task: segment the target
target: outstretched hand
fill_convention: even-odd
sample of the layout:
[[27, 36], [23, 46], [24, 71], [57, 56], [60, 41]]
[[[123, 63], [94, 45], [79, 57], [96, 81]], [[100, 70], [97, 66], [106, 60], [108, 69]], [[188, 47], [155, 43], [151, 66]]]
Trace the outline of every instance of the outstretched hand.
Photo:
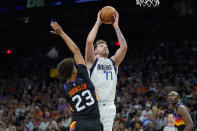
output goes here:
[[119, 13], [117, 12], [113, 15], [115, 22], [114, 20], [113, 27], [115, 28], [119, 26], [118, 23], [119, 25]]
[[50, 22], [52, 23], [50, 24], [53, 29], [53, 31], [49, 31], [52, 33], [56, 35], [61, 35], [59, 34], [63, 33], [63, 31], [61, 27], [57, 22], [53, 21], [54, 22]]

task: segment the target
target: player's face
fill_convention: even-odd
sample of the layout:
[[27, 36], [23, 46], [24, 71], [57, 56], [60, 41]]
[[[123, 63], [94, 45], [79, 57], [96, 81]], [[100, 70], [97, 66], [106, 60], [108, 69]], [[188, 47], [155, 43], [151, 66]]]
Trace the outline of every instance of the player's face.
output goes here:
[[109, 53], [108, 46], [106, 45], [107, 44], [102, 43], [98, 44], [95, 50], [95, 53], [104, 57], [108, 57]]
[[176, 92], [172, 92], [168, 94], [168, 102], [171, 104], [176, 104], [178, 100], [178, 94]]
[[174, 115], [173, 114], [169, 114], [168, 117], [168, 123], [174, 124], [175, 120]]

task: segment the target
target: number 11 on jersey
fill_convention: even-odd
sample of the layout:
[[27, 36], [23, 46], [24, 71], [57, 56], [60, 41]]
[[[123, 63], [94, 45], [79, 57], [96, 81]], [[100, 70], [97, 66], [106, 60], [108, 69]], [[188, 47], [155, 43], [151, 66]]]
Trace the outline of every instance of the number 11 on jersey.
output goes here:
[[104, 72], [106, 75], [106, 80], [113, 80], [112, 73], [112, 71], [104, 71]]

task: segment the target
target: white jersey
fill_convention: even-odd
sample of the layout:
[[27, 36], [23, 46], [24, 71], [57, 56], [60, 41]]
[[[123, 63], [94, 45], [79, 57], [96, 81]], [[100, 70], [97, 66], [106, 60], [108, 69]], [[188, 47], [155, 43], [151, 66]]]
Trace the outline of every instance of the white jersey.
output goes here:
[[98, 97], [98, 102], [101, 103], [112, 103], [113, 105], [114, 101], [116, 92], [117, 78], [117, 74], [118, 72], [112, 59], [104, 58], [96, 58], [96, 59], [93, 65], [90, 70], [90, 76], [91, 80], [95, 86]]
[[174, 126], [165, 126], [163, 130], [164, 131], [178, 131], [178, 129]]

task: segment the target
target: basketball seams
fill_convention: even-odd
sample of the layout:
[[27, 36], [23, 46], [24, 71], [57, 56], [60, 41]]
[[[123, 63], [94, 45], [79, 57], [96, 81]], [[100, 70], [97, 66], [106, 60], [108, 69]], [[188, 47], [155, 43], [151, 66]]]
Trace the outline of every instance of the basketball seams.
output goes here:
[[102, 15], [102, 19], [103, 18], [107, 17], [105, 16], [110, 9], [108, 6], [105, 12], [102, 12], [104, 13], [100, 15]]
[[103, 23], [108, 24], [112, 24], [114, 21], [113, 15], [114, 15], [116, 11], [113, 7], [109, 6], [105, 6], [105, 7], [101, 9], [101, 15], [100, 13], [101, 21], [102, 19]]
[[107, 9], [108, 10], [106, 10], [104, 15], [103, 16], [104, 18], [109, 16], [106, 16], [107, 14], [110, 10], [109, 6]]
[[[111, 14], [110, 15], [106, 16], [105, 16], [111, 9], [112, 8], [108, 7], [107, 8], [103, 15], [102, 14], [102, 18], [111, 18]], [[116, 9], [113, 9], [114, 13], [112, 13], [113, 14], [112, 17], [114, 15], [116, 11], [114, 10]]]
[[[105, 16], [107, 17], [103, 17], [103, 19], [110, 18], [112, 17], [110, 16]], [[115, 14], [114, 12], [112, 16]]]

